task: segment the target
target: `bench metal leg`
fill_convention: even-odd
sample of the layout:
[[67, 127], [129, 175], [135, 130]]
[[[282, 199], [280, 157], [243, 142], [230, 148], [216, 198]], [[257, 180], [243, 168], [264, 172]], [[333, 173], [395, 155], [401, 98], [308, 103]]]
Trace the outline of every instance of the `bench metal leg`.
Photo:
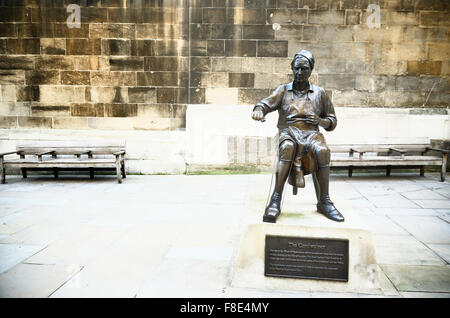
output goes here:
[[89, 168], [90, 178], [90, 179], [94, 179], [94, 169], [93, 168]]
[[5, 174], [4, 161], [3, 156], [0, 156], [0, 169], [1, 179], [1, 183], [4, 184], [6, 183], [5, 175], [6, 173]]
[[391, 174], [391, 166], [387, 166], [386, 169], [386, 177], [389, 177]]
[[53, 171], [55, 179], [57, 179], [59, 176], [59, 172], [58, 168], [53, 168]]
[[23, 178], [27, 178], [27, 169], [25, 168], [21, 168]]
[[353, 168], [351, 165], [348, 170], [348, 177], [352, 177], [353, 169]]
[[126, 178], [125, 162], [125, 159], [122, 163], [122, 167], [121, 169], [123, 178]]
[[424, 175], [424, 171], [425, 169], [424, 168], [426, 167], [422, 166], [420, 168], [420, 176], [423, 177]]
[[120, 160], [120, 155], [116, 155], [116, 169], [117, 179], [119, 184], [122, 183], [122, 174]]
[[441, 181], [444, 182], [446, 177], [446, 168], [447, 164], [448, 154], [444, 154], [443, 157], [443, 159], [441, 169]]

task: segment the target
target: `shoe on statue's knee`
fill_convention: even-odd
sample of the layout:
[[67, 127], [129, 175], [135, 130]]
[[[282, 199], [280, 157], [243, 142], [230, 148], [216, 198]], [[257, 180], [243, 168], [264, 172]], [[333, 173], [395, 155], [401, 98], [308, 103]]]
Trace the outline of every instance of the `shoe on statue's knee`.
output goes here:
[[332, 201], [328, 198], [322, 200], [320, 200], [317, 205], [317, 211], [325, 216], [330, 219], [337, 222], [344, 222], [344, 217], [335, 207]]
[[305, 186], [305, 182], [303, 170], [302, 171], [301, 167], [295, 167], [296, 169], [296, 183], [297, 187], [302, 188], [306, 187]]
[[281, 194], [280, 194], [276, 192], [272, 195], [269, 205], [266, 207], [265, 212], [263, 218], [263, 222], [276, 223], [277, 218], [281, 212], [280, 210], [281, 200]]
[[301, 164], [294, 161], [292, 168], [292, 170], [289, 177], [289, 184], [290, 184], [295, 187], [300, 188], [304, 188], [305, 186], [305, 182], [304, 175]]

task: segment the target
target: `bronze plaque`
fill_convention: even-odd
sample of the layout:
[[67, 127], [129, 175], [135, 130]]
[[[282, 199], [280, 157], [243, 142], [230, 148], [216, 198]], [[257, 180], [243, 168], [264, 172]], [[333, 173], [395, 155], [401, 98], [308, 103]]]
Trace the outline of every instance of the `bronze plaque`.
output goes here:
[[331, 239], [277, 236], [266, 235], [265, 250], [265, 276], [295, 278], [338, 281], [348, 282], [349, 250], [349, 241], [344, 239]]

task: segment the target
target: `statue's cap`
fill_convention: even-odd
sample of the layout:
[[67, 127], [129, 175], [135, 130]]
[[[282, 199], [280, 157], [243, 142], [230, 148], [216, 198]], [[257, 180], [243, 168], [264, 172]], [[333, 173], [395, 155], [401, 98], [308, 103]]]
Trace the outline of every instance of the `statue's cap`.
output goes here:
[[315, 62], [314, 57], [311, 52], [310, 52], [306, 50], [302, 50], [295, 54], [293, 61], [294, 61], [299, 57], [303, 57], [307, 59], [309, 62], [312, 70], [314, 68], [314, 64]]

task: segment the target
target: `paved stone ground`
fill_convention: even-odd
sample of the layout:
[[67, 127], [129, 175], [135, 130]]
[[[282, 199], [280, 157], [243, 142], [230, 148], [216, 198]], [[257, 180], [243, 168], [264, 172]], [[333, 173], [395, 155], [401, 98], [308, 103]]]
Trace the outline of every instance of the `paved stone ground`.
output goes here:
[[[242, 230], [243, 216], [250, 200], [256, 196], [267, 197], [272, 175], [206, 175], [200, 176], [170, 175], [130, 176], [118, 185], [113, 176], [100, 176], [92, 181], [86, 177], [63, 176], [58, 181], [49, 176], [32, 176], [25, 180], [17, 176], [7, 176], [7, 184], [0, 186], [0, 297], [375, 297], [371, 295], [260, 290], [231, 287], [233, 264]], [[450, 183], [439, 182], [437, 173], [418, 178], [415, 174], [397, 174], [391, 177], [361, 175], [350, 178], [337, 174], [332, 176], [331, 191], [332, 199], [346, 200], [372, 228], [378, 263], [386, 277], [382, 297], [450, 297]], [[286, 190], [286, 200], [308, 200], [314, 205], [314, 192], [311, 179], [307, 178], [307, 187], [299, 192], [300, 197], [293, 197], [290, 190]]]

